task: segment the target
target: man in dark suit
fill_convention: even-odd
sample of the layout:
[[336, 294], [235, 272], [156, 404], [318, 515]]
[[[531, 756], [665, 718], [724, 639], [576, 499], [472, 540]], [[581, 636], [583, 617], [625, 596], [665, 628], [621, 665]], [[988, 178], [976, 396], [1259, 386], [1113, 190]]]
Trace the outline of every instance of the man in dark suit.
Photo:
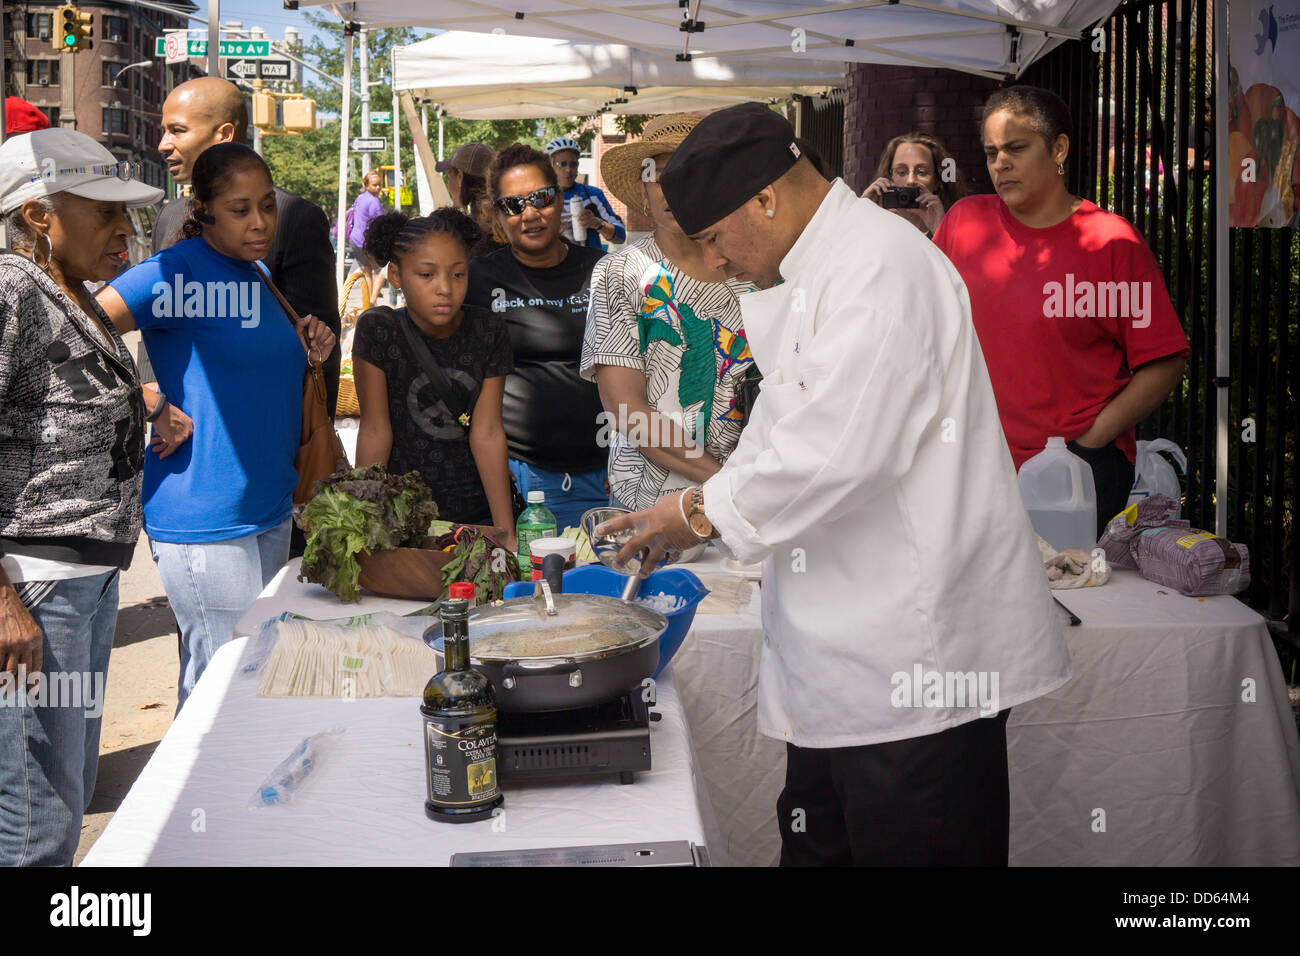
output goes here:
[[[334, 257], [328, 219], [320, 206], [276, 186], [277, 223], [275, 236], [265, 262], [273, 281], [300, 316], [315, 315], [341, 339], [341, 328], [334, 277]], [[246, 141], [247, 113], [242, 93], [234, 84], [216, 77], [201, 77], [178, 85], [166, 99], [162, 114], [163, 137], [158, 147], [175, 182], [189, 184], [194, 161], [208, 147], [224, 141]], [[163, 206], [153, 229], [152, 250], [155, 254], [179, 240], [188, 200], [176, 199]], [[338, 395], [341, 354], [338, 344], [323, 365], [327, 389], [327, 405], [330, 416], [334, 417]], [[152, 371], [142, 369], [142, 377]]]

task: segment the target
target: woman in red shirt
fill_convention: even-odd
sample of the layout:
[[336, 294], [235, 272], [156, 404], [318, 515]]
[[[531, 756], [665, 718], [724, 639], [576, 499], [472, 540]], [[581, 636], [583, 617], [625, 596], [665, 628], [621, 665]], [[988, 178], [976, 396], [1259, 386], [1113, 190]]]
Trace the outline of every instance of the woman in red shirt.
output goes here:
[[996, 91], [983, 108], [983, 139], [987, 166], [997, 194], [970, 196], [955, 204], [944, 218], [934, 239], [959, 271], [969, 291], [973, 319], [996, 396], [1002, 425], [1016, 468], [1043, 449], [1049, 436], [1066, 437], [1071, 450], [1090, 464], [1095, 478], [1099, 535], [1106, 522], [1125, 507], [1134, 478], [1135, 425], [1163, 403], [1182, 377], [1188, 343], [1157, 263], [1143, 237], [1127, 221], [1068, 191], [1064, 176], [1072, 123], [1067, 105], [1055, 93], [1023, 85]]

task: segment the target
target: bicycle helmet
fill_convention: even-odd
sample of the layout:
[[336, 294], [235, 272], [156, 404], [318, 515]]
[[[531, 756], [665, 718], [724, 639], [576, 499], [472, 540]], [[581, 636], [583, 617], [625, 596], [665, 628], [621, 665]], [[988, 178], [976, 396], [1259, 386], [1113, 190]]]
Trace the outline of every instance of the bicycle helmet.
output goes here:
[[548, 156], [552, 156], [558, 152], [566, 150], [571, 150], [580, 155], [581, 149], [578, 143], [574, 140], [568, 137], [557, 137], [549, 142], [545, 147], [545, 151]]

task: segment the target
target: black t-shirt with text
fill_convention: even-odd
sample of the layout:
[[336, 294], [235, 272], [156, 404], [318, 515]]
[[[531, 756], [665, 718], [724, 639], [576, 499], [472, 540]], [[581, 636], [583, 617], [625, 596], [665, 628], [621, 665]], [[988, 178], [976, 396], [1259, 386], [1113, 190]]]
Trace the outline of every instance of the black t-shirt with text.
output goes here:
[[603, 410], [596, 386], [580, 378], [579, 367], [588, 308], [591, 273], [604, 252], [566, 243], [566, 258], [555, 267], [539, 269], [521, 265], [508, 247], [470, 261], [470, 282], [466, 301], [505, 318], [513, 349], [515, 372], [506, 378], [503, 419], [511, 456], [548, 471], [578, 473], [605, 468], [608, 451], [597, 444], [599, 417]]
[[[456, 419], [486, 378], [508, 375], [513, 369], [509, 334], [500, 315], [466, 305], [460, 328], [444, 340], [425, 336], [408, 318], [406, 309], [374, 308], [359, 316], [352, 355], [384, 371], [386, 378], [393, 443], [387, 468], [391, 474], [419, 471], [438, 505], [440, 518], [460, 523], [490, 524], [490, 509], [468, 441], [469, 430]], [[437, 394], [415, 356], [399, 323], [407, 323], [458, 392], [450, 397]]]

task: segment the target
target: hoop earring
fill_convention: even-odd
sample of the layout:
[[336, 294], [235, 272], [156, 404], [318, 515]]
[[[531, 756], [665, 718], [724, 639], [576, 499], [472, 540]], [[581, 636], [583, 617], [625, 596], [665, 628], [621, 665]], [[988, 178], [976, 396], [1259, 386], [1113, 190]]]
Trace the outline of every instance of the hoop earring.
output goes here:
[[1063, 164], [1058, 163], [1057, 168], [1058, 175], [1064, 176], [1065, 172]]
[[[50, 265], [52, 261], [53, 251], [52, 242], [47, 233], [40, 233], [34, 243], [32, 261], [40, 268], [48, 274]], [[37, 258], [40, 239], [45, 239], [47, 246], [47, 256], [44, 264], [38, 263]]]

